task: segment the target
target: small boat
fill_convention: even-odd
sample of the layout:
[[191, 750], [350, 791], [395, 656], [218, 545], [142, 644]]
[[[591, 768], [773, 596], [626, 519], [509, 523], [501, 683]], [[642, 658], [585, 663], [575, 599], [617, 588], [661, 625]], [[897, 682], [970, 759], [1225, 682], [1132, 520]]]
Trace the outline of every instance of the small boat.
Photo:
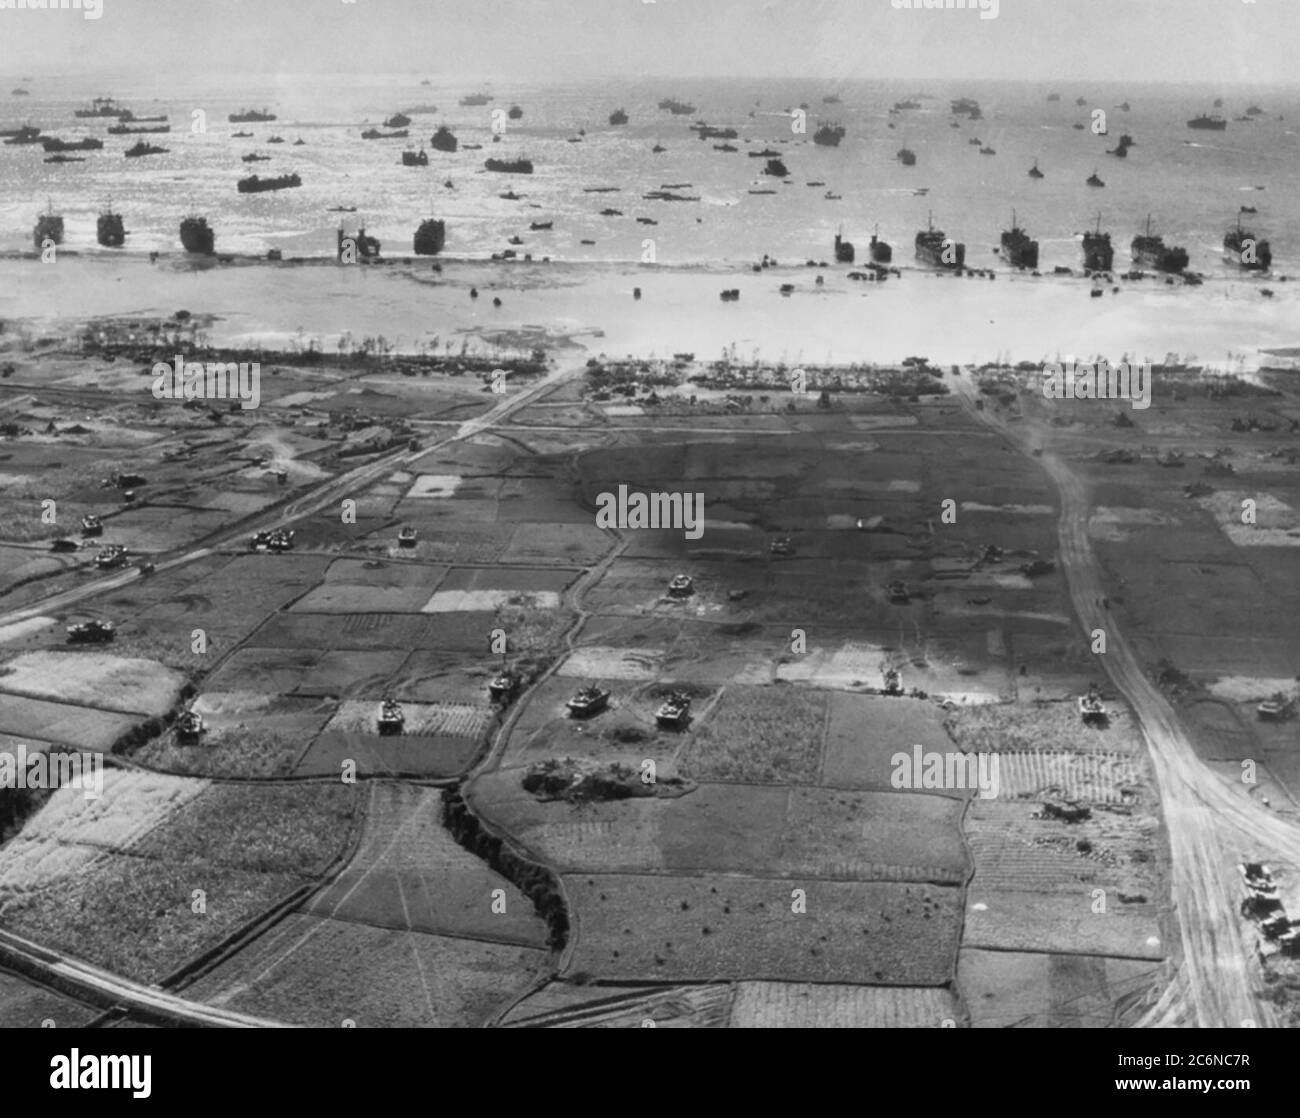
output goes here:
[[544, 222], [534, 222], [530, 223], [530, 230], [532, 231], [551, 230], [553, 226], [553, 221], [548, 221]]
[[652, 148], [652, 153], [656, 153], [656, 154], [665, 152], [667, 149], [660, 144], [656, 143]]
[[593, 685], [589, 685], [580, 689], [567, 701], [566, 705], [571, 715], [576, 718], [583, 718], [590, 717], [606, 709], [611, 695], [610, 691]]
[[281, 144], [285, 143], [284, 138], [277, 135], [268, 138], [266, 142], [269, 144]]
[[399, 138], [406, 139], [409, 135], [409, 129], [402, 129], [386, 132], [371, 128], [366, 130], [361, 133], [362, 140], [369, 140]]
[[903, 148], [897, 152], [896, 158], [905, 166], [913, 166], [916, 162], [916, 155], [911, 149]]
[[480, 93], [466, 96], [460, 99], [459, 104], [463, 107], [479, 107], [488, 104], [492, 99], [489, 95]]
[[534, 169], [533, 164], [530, 159], [523, 158], [514, 160], [489, 159], [485, 161], [485, 169], [490, 172], [517, 174], [532, 174]]
[[429, 161], [427, 152], [422, 147], [418, 152], [410, 151], [404, 151], [402, 155], [402, 165], [410, 167], [423, 167], [428, 165]]
[[257, 153], [250, 153], [241, 157], [241, 161], [248, 163], [271, 160], [270, 156]]
[[1100, 179], [1095, 170], [1085, 182], [1091, 187], [1106, 187], [1104, 181]]
[[996, 155], [996, 150], [991, 147], [983, 146], [979, 150], [979, 154], [984, 155]]
[[245, 131], [240, 131], [231, 134], [233, 138], [252, 138], [253, 133]]
[[56, 164], [77, 163], [86, 162], [86, 158], [62, 154], [55, 154], [44, 158], [42, 163], [49, 164]]
[[1038, 167], [1037, 160], [1028, 172], [1028, 176], [1035, 179], [1041, 179], [1045, 177], [1043, 173]]
[[517, 120], [522, 118], [523, 114], [522, 108], [517, 104], [512, 104], [507, 114], [508, 118], [512, 120]]
[[412, 122], [411, 118], [404, 113], [398, 112], [384, 121], [383, 126], [387, 128], [397, 129], [409, 126]]
[[626, 125], [629, 119], [625, 109], [619, 108], [609, 115], [608, 121], [611, 126], [617, 126]]
[[326, 212], [346, 213], [351, 213], [356, 212], [357, 206], [336, 206], [328, 209]]

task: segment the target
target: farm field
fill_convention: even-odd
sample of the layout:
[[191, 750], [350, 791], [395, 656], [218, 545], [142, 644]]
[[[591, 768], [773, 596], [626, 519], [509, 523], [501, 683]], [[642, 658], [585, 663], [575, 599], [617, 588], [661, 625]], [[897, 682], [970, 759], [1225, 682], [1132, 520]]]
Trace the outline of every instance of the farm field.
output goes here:
[[563, 801], [541, 802], [521, 788], [517, 769], [476, 778], [468, 787], [469, 803], [547, 862], [571, 873], [757, 873], [774, 877], [864, 880], [962, 882], [968, 868], [958, 832], [961, 804], [949, 798], [906, 793], [860, 793], [809, 787], [704, 784], [683, 796], [638, 798], [576, 806]]
[[726, 689], [706, 721], [692, 728], [680, 762], [681, 773], [696, 780], [722, 780], [749, 783], [789, 783], [814, 781], [819, 774], [827, 719], [827, 694], [788, 686], [758, 687], [732, 686]]
[[921, 1028], [954, 1027], [961, 1022], [961, 1012], [952, 993], [944, 987], [884, 987], [778, 982], [738, 982], [731, 1010], [730, 1028]]
[[946, 753], [954, 748], [944, 727], [944, 711], [936, 704], [911, 698], [833, 693], [830, 699], [830, 714], [826, 737], [826, 753], [821, 775], [823, 783], [837, 787], [891, 789], [892, 757], [897, 752], [910, 753], [913, 744], [919, 743], [928, 751]]
[[686, 986], [638, 987], [551, 982], [510, 1010], [500, 1021], [504, 1027], [535, 1028], [644, 1028], [649, 1021], [657, 1028], [726, 1028], [734, 991], [730, 985], [721, 983]]
[[0, 972], [0, 1029], [39, 1028], [48, 1020], [56, 1028], [79, 1028], [85, 1026], [99, 1015], [99, 1011], [14, 975]]
[[152, 660], [135, 660], [98, 652], [34, 652], [21, 655], [0, 666], [0, 692], [43, 699], [50, 699], [124, 713], [159, 715], [169, 710], [176, 700], [184, 681], [179, 673], [168, 669]]
[[479, 1027], [523, 991], [547, 965], [549, 953], [531, 948], [389, 929], [293, 913], [240, 953], [187, 987], [184, 996], [214, 1005], [312, 1027], [335, 1028], [350, 1020], [358, 1027], [423, 1028]]
[[1077, 954], [1028, 953], [964, 948], [959, 959], [957, 984], [974, 1028], [1111, 1028], [1132, 1023], [1138, 1002], [1160, 981], [1160, 964], [1153, 961]]
[[484, 862], [459, 846], [441, 824], [441, 792], [436, 789], [382, 782], [369, 785], [365, 833], [351, 863], [324, 889], [304, 905], [302, 911], [318, 916], [404, 930], [447, 934], [540, 948], [546, 946], [547, 930], [532, 904], [512, 883], [490, 870]]
[[317, 876], [347, 846], [354, 793], [347, 786], [258, 788], [246, 785], [210, 786], [201, 781], [127, 772], [98, 803], [116, 806], [113, 816], [80, 819], [67, 789], [59, 791], [5, 849], [5, 884], [0, 893], [0, 920], [15, 933], [142, 982], [157, 982]]
[[[940, 986], [950, 980], [960, 929], [959, 890], [928, 885], [815, 881], [796, 886], [792, 880], [720, 875], [684, 876], [565, 874], [563, 883], [572, 909], [575, 944], [565, 974], [586, 971], [602, 980], [697, 981], [728, 979]], [[796, 888], [805, 889], [806, 912], [792, 912]]]
[[1110, 955], [1158, 961], [1166, 956], [1156, 915], [1150, 911], [1129, 912], [1121, 905], [1108, 903], [1105, 913], [1094, 913], [1092, 891], [1086, 885], [1074, 893], [1035, 893], [979, 887], [978, 878], [968, 891], [966, 916], [962, 942], [964, 947], [1053, 953]]

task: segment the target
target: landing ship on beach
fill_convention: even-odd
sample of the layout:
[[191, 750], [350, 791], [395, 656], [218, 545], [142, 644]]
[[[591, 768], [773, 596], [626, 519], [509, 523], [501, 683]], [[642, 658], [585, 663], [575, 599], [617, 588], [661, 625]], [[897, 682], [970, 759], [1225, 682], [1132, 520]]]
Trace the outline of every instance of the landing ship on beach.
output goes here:
[[1084, 270], [1094, 272], [1111, 272], [1113, 261], [1113, 250], [1109, 233], [1100, 232], [1100, 214], [1098, 214], [1096, 230], [1083, 233]]
[[1189, 255], [1184, 248], [1166, 246], [1160, 236], [1152, 235], [1150, 231], [1151, 223], [1148, 215], [1145, 234], [1136, 236], [1131, 243], [1131, 251], [1134, 264], [1139, 267], [1149, 267], [1163, 272], [1176, 273], [1182, 272], [1189, 264]]
[[1004, 258], [1012, 267], [1024, 269], [1034, 269], [1038, 267], [1039, 251], [1039, 242], [1031, 239], [1025, 231], [1016, 224], [1016, 215], [1013, 209], [1013, 224], [1011, 230], [1004, 230], [1001, 235], [1001, 247]]
[[964, 266], [965, 244], [954, 242], [947, 238], [943, 230], [934, 228], [931, 217], [927, 229], [918, 231], [915, 238], [915, 252], [917, 259], [926, 264], [938, 268], [959, 270]]
[[97, 223], [97, 240], [101, 246], [113, 248], [121, 247], [124, 243], [126, 233], [121, 215], [115, 213], [109, 208], [99, 215]]
[[215, 233], [209, 226], [205, 217], [199, 216], [190, 216], [182, 220], [179, 229], [181, 242], [187, 252], [201, 254], [212, 254], [214, 250]]
[[425, 219], [418, 228], [414, 236], [414, 252], [418, 255], [435, 255], [442, 251], [445, 244], [446, 227], [444, 220], [432, 219]]
[[64, 220], [62, 216], [54, 213], [48, 206], [46, 213], [39, 215], [33, 230], [33, 237], [35, 246], [38, 251], [42, 250], [47, 239], [56, 245], [62, 244], [64, 236]]
[[1247, 270], [1267, 271], [1271, 264], [1271, 249], [1268, 240], [1258, 239], [1254, 233], [1242, 228], [1239, 216], [1237, 226], [1226, 234], [1223, 240], [1223, 246], [1225, 259]]

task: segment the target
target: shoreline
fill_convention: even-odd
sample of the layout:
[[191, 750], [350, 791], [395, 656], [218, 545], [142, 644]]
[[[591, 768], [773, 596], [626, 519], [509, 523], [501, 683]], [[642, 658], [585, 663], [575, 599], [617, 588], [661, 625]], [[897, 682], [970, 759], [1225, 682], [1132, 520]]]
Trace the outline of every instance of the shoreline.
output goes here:
[[[1252, 371], [1264, 350], [1285, 351], [1300, 344], [1300, 284], [1279, 281], [1271, 299], [1262, 297], [1263, 278], [1208, 279], [1200, 285], [1116, 279], [1095, 299], [1092, 278], [1006, 271], [955, 274], [904, 265], [884, 283], [848, 279], [855, 266], [782, 263], [756, 272], [749, 266], [479, 260], [460, 257], [393, 257], [379, 264], [341, 265], [331, 256], [269, 261], [262, 256], [195, 257], [66, 252], [50, 267], [31, 254], [0, 255], [3, 318], [38, 333], [98, 318], [171, 317], [179, 307], [212, 318], [211, 345], [292, 347], [292, 339], [310, 338], [328, 352], [345, 336], [382, 336], [400, 352], [421, 352], [433, 344], [501, 344], [493, 338], [576, 339], [591, 352], [651, 358], [691, 350], [707, 361], [733, 345], [740, 353], [788, 363], [895, 363], [919, 351], [943, 366], [1101, 356]], [[739, 290], [736, 302], [719, 301], [722, 290]]]

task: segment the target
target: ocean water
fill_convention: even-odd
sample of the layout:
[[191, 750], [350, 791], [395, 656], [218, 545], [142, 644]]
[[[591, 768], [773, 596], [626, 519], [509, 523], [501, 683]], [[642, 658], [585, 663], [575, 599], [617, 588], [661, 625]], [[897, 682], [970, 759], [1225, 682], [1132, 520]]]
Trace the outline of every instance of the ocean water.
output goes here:
[[[1191, 131], [1184, 121], [1212, 107], [1212, 94], [1196, 87], [1132, 84], [1064, 84], [1061, 102], [1048, 103], [1046, 85], [998, 82], [915, 83], [707, 80], [484, 87], [495, 98], [485, 107], [460, 107], [458, 98], [478, 90], [392, 74], [343, 84], [320, 76], [209, 83], [187, 77], [183, 92], [157, 75], [95, 89], [76, 77], [31, 83], [27, 98], [0, 93], [0, 126], [30, 122], [67, 139], [94, 134], [107, 142], [81, 164], [46, 165], [41, 145], [0, 147], [0, 250], [31, 250], [31, 226], [47, 202], [64, 215], [68, 248], [98, 253], [95, 216], [108, 201], [126, 218], [128, 252], [179, 251], [178, 221], [189, 212], [205, 214], [217, 232], [217, 251], [330, 256], [339, 219], [380, 238], [386, 256], [409, 254], [415, 225], [432, 215], [448, 221], [447, 254], [487, 258], [516, 233], [526, 242], [516, 250], [566, 260], [638, 261], [649, 238], [658, 264], [726, 266], [754, 262], [766, 252], [782, 263], [833, 258], [832, 239], [839, 229], [863, 251], [874, 227], [895, 247], [895, 263], [911, 263], [913, 236], [929, 220], [966, 245], [968, 266], [997, 266], [993, 247], [1013, 216], [1041, 243], [1040, 268], [1081, 263], [1077, 234], [1100, 218], [1117, 248], [1116, 267], [1128, 267], [1128, 244], [1150, 213], [1154, 231], [1190, 250], [1193, 270], [1222, 275], [1221, 240], [1243, 204], [1259, 210], [1243, 219], [1273, 248], [1274, 270], [1285, 273], [1300, 264], [1299, 95], [1293, 90], [1251, 88], [1225, 98], [1226, 133]], [[139, 137], [107, 137], [107, 120], [73, 119], [73, 109], [108, 93], [140, 115], [168, 114], [174, 132], [145, 139], [171, 149], [166, 155], [127, 160], [121, 153]], [[413, 112], [410, 140], [362, 141], [360, 131], [417, 106], [437, 106], [437, 112]], [[299, 172], [303, 188], [259, 195], [238, 195], [239, 177]], [[738, 153], [719, 152], [688, 129], [694, 119], [739, 129]], [[486, 173], [484, 158], [526, 156], [537, 166], [532, 176]], [[768, 145], [778, 150], [791, 173], [784, 183], [761, 174], [765, 161], [745, 155]], [[270, 124], [229, 125], [228, 112], [265, 105], [280, 116]], [[816, 147], [811, 136], [820, 121], [840, 122], [848, 132], [838, 148]], [[700, 202], [644, 201], [644, 192], [684, 182]], [[456, 155], [428, 150], [429, 137], [444, 122], [463, 144]], [[514, 103], [525, 111], [494, 144], [491, 111]], [[949, 98], [977, 97], [985, 115], [978, 123], [950, 115]], [[1107, 110], [1108, 136], [1072, 129], [1095, 107]], [[694, 103], [698, 113], [675, 117], [655, 106], [668, 95]], [[425, 145], [430, 167], [403, 168], [400, 152]], [[808, 103], [808, 133], [795, 135], [787, 111]], [[1138, 142], [1124, 161], [1106, 153], [1126, 131]], [[888, 116], [894, 100], [920, 96], [923, 109]], [[917, 152], [917, 165], [904, 168], [894, 156], [904, 144]], [[1265, 110], [1252, 124], [1234, 121], [1253, 101]], [[194, 109], [207, 112], [207, 134], [189, 131]], [[631, 124], [609, 127], [608, 114], [622, 106]], [[239, 156], [256, 150], [272, 161], [245, 165]], [[529, 232], [530, 221], [554, 221], [553, 232]], [[1084, 185], [1094, 168], [1106, 183], [1104, 190]], [[619, 193], [583, 193], [584, 186], [617, 186]], [[335, 205], [356, 205], [356, 214], [329, 214]], [[513, 202], [497, 196], [511, 188], [526, 198]], [[1046, 179], [1026, 176], [1035, 159]], [[971, 137], [997, 151], [981, 156]], [[621, 217], [599, 216], [606, 206], [623, 211]]]

